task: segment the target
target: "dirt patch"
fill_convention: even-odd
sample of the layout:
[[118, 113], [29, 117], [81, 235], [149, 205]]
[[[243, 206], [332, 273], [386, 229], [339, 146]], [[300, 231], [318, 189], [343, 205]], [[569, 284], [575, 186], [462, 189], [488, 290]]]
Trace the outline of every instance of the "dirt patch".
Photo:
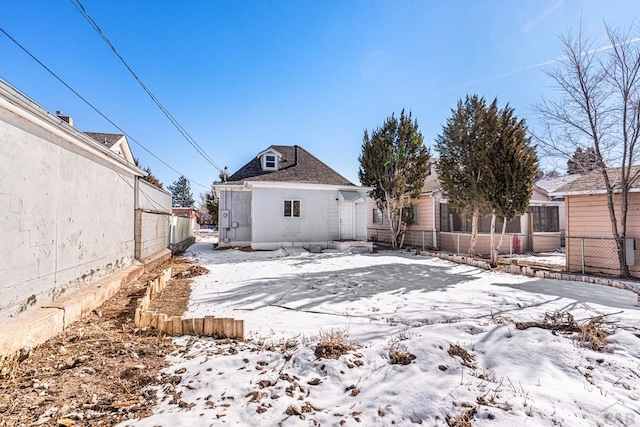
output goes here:
[[149, 310], [166, 314], [169, 316], [180, 316], [186, 311], [191, 292], [191, 286], [192, 278], [208, 273], [210, 271], [199, 265], [193, 264], [183, 257], [175, 257], [171, 260], [172, 274], [172, 278], [163, 290], [154, 296], [149, 306]]
[[[146, 282], [159, 274], [161, 268], [166, 268], [166, 264], [154, 272], [147, 274], [138, 280], [122, 287], [118, 293], [99, 308], [46, 343], [27, 353], [11, 365], [4, 367], [0, 378], [0, 427], [35, 425], [42, 426], [70, 425], [97, 426], [113, 425], [129, 419], [150, 416], [156, 401], [156, 392], [144, 387], [166, 383], [166, 378], [159, 377], [159, 371], [166, 366], [165, 356], [177, 349], [169, 338], [159, 335], [153, 331], [142, 332], [134, 328], [133, 319], [137, 299], [144, 295]], [[193, 266], [178, 259], [171, 262], [177, 272], [185, 271]]]

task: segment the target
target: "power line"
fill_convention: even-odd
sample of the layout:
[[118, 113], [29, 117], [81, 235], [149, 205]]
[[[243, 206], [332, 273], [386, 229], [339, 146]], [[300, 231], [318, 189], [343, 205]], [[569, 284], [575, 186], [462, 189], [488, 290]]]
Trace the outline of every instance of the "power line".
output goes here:
[[129, 65], [90, 15], [79, 0], [70, 0], [75, 7], [104, 41], [119, 59], [153, 101], [169, 120], [196, 151], [210, 164], [219, 171], [223, 171], [177, 120], [144, 83]]
[[184, 176], [191, 182], [204, 188], [208, 189], [209, 187], [203, 185], [189, 178], [161, 159], [125, 131], [99, 110], [91, 103], [68, 84], [54, 72], [43, 63], [1, 27], [0, 26], [0, 31], [35, 61], [73, 93], [112, 125], [125, 135], [127, 136], [127, 138], [135, 143], [156, 159], [179, 175]]

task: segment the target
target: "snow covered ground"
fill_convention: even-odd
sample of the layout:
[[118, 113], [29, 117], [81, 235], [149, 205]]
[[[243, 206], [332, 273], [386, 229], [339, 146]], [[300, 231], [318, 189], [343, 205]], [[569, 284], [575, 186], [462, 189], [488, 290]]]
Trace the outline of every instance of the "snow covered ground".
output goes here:
[[[403, 252], [310, 254], [302, 251], [244, 252], [235, 250], [213, 251], [210, 239], [192, 246], [187, 254], [211, 272], [194, 280], [188, 315], [244, 318], [248, 341], [178, 338], [188, 349], [171, 357], [167, 374], [180, 376], [180, 383], [159, 388], [160, 402], [153, 417], [122, 424], [140, 426], [212, 426], [222, 425], [261, 426], [389, 426], [394, 425], [555, 426], [640, 425], [640, 314], [634, 293], [590, 284], [535, 279], [491, 272]], [[612, 322], [606, 351], [593, 351], [576, 333], [567, 334], [537, 327], [517, 328], [516, 323], [537, 322], [547, 313], [569, 312], [578, 320], [604, 315]], [[319, 335], [343, 331], [357, 348], [336, 360], [315, 356]], [[390, 349], [416, 357], [407, 365], [391, 364]], [[461, 423], [466, 413], [473, 424]]]

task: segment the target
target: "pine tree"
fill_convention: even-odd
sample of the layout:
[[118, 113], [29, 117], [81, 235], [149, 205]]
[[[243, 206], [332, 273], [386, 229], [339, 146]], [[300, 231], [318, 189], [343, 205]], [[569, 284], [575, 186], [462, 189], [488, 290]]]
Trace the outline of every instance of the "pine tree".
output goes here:
[[148, 166], [144, 167], [141, 167], [138, 159], [134, 158], [135, 165], [140, 168], [145, 172], [147, 173], [147, 175], [142, 177], [142, 179], [157, 187], [158, 188], [163, 189], [163, 185], [161, 181], [153, 174], [151, 170]]
[[374, 130], [370, 136], [366, 129], [364, 133], [361, 155], [359, 157], [360, 166], [358, 174], [362, 185], [374, 187], [369, 194], [375, 200], [378, 207], [387, 217], [391, 233], [391, 243], [394, 248], [400, 247], [402, 243], [401, 236], [406, 226], [403, 222], [402, 210], [407, 204], [409, 198], [418, 198], [429, 170], [429, 152], [423, 141], [423, 137], [418, 128], [417, 120], [412, 120], [411, 112], [407, 117], [403, 109], [399, 118], [393, 115], [387, 118], [382, 126]]
[[193, 207], [195, 203], [190, 187], [189, 181], [183, 176], [180, 176], [177, 181], [167, 187], [172, 195], [172, 202], [174, 207]]
[[213, 224], [218, 224], [218, 212], [219, 202], [215, 195], [215, 192], [212, 190], [206, 194], [206, 203], [205, 205], [208, 212], [211, 220]]
[[467, 95], [464, 101], [458, 100], [457, 108], [447, 120], [442, 132], [436, 139], [436, 149], [439, 154], [437, 169], [439, 181], [446, 195], [448, 204], [464, 217], [471, 218], [472, 227], [469, 251], [470, 256], [475, 256], [478, 230], [478, 219], [490, 212], [486, 199], [487, 184], [483, 181], [488, 173], [488, 137], [485, 131], [484, 119], [487, 108], [485, 100], [477, 95]]
[[526, 212], [532, 192], [532, 185], [538, 171], [536, 150], [531, 146], [525, 122], [516, 118], [512, 108], [508, 106], [500, 110], [496, 99], [488, 106], [483, 98], [473, 95], [460, 102], [438, 137], [436, 146], [441, 158], [437, 166], [440, 182], [447, 195], [447, 199], [452, 208], [463, 215], [472, 219], [472, 230], [469, 251], [469, 256], [474, 256], [477, 241], [478, 219], [485, 215], [491, 215], [491, 257], [494, 264], [497, 260], [497, 251], [502, 241], [495, 247], [495, 225], [497, 217], [502, 220], [502, 236], [504, 236], [507, 222]]
[[588, 147], [585, 152], [581, 147], [578, 147], [574, 153], [572, 158], [567, 161], [567, 172], [569, 175], [576, 174], [584, 174], [598, 168], [598, 156], [593, 148], [594, 147]]
[[[490, 136], [488, 150], [487, 161], [489, 162], [485, 184], [487, 187], [484, 193], [492, 215], [491, 230], [491, 263], [496, 266], [498, 251], [502, 243], [508, 222], [525, 213], [528, 207], [532, 193], [533, 182], [538, 172], [536, 151], [530, 144], [531, 139], [527, 134], [527, 128], [524, 120], [518, 120], [513, 109], [507, 105], [504, 109], [497, 111], [497, 100], [495, 100], [487, 112], [486, 121], [491, 124], [487, 130]], [[500, 218], [502, 222], [502, 230], [500, 242], [495, 246], [495, 226], [496, 218]]]

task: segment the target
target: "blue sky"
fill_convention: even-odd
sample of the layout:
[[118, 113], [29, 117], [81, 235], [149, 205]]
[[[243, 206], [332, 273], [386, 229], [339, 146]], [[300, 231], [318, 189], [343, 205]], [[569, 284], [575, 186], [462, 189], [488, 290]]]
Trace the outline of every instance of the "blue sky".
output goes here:
[[[235, 171], [270, 144], [299, 144], [357, 184], [358, 159], [364, 129], [375, 129], [392, 113], [410, 109], [430, 147], [459, 99], [472, 92], [514, 107], [518, 116], [526, 119], [533, 131], [537, 127], [533, 105], [544, 97], [555, 96], [543, 67], [534, 67], [561, 55], [559, 37], [582, 19], [588, 33], [603, 40], [603, 20], [615, 26], [629, 27], [638, 15], [638, 1], [558, 1], [554, 0], [434, 1], [251, 1], [81, 0], [83, 5], [132, 68], [217, 165]], [[197, 153], [165, 117], [69, 0], [35, 0], [3, 3], [0, 26], [114, 122], [159, 157], [194, 181], [190, 186], [196, 195], [218, 178], [218, 171]], [[50, 111], [60, 110], [74, 118], [76, 128], [84, 131], [119, 132], [0, 33], [0, 76]], [[133, 153], [167, 185], [178, 179], [178, 175], [131, 142]]]

